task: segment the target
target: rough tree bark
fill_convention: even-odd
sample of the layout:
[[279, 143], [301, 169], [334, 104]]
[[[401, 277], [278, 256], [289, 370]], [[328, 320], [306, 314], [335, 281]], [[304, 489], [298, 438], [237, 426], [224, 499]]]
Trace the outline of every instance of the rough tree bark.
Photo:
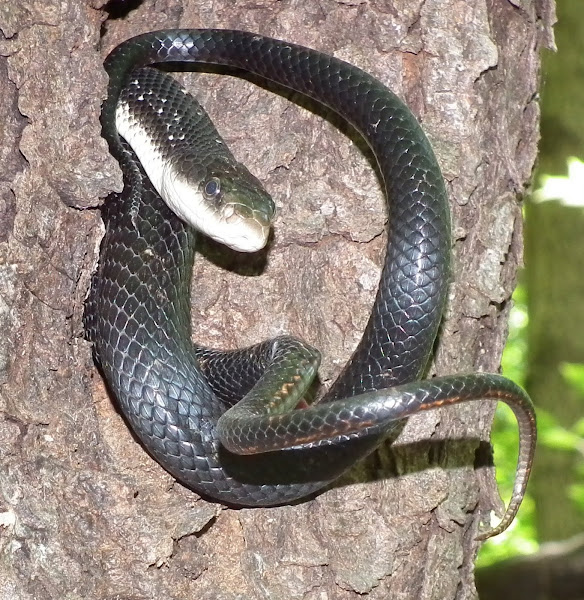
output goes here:
[[[299, 506], [237, 511], [204, 501], [172, 480], [133, 439], [108, 396], [92, 362], [89, 345], [82, 339], [81, 312], [101, 233], [99, 213], [93, 210], [110, 190], [121, 188], [120, 172], [99, 134], [98, 116], [107, 80], [100, 63], [109, 49], [130, 35], [160, 27], [231, 27], [251, 30], [322, 49], [352, 62], [377, 76], [408, 102], [433, 142], [447, 181], [453, 211], [455, 267], [448, 310], [431, 374], [497, 369], [505, 337], [509, 300], [521, 254], [521, 214], [518, 200], [530, 176], [536, 151], [538, 114], [537, 94], [540, 45], [550, 45], [551, 0], [402, 0], [384, 1], [284, 0], [146, 0], [122, 19], [107, 20], [102, 0], [22, 0], [0, 4], [1, 171], [0, 176], [0, 472], [0, 597], [13, 599], [86, 598], [310, 599], [465, 598], [474, 596], [472, 573], [478, 519], [500, 505], [491, 469], [474, 469], [475, 462], [484, 464], [484, 450], [494, 406], [488, 403], [440, 411], [410, 420], [394, 449], [383, 448], [328, 492]], [[335, 376], [358, 339], [371, 306], [383, 248], [384, 208], [375, 172], [353, 136], [346, 137], [322, 111], [230, 77], [186, 76], [238, 157], [263, 180], [281, 209], [267, 262], [259, 266], [222, 258], [215, 247], [205, 249], [212, 261], [198, 260], [195, 277], [194, 328], [198, 340], [221, 347], [242, 346], [285, 331], [305, 338], [323, 351], [322, 381], [325, 385]]]

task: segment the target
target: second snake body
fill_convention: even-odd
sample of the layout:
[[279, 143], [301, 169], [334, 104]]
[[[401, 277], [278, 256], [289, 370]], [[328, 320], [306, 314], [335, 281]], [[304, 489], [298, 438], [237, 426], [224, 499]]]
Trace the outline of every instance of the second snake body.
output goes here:
[[[257, 506], [285, 503], [317, 491], [378, 445], [395, 421], [419, 411], [466, 401], [493, 398], [509, 403], [517, 416], [521, 439], [516, 488], [503, 522], [488, 535], [504, 529], [514, 516], [523, 495], [533, 456], [535, 423], [532, 405], [521, 389], [497, 375], [468, 375], [418, 381], [429, 359], [443, 311], [449, 275], [450, 247], [449, 211], [443, 179], [429, 142], [407, 107], [376, 79], [351, 65], [320, 52], [245, 32], [222, 30], [168, 30], [141, 35], [118, 46], [105, 61], [111, 84], [102, 114], [104, 135], [124, 171], [125, 193], [108, 199], [104, 212], [106, 233], [86, 310], [86, 330], [106, 378], [132, 428], [155, 458], [176, 478], [201, 493], [231, 504]], [[119, 138], [115, 110], [123, 88], [124, 101], [143, 98], [155, 87], [164, 87], [164, 105], [173, 107], [176, 123], [206, 132], [210, 122], [166, 76], [138, 68], [149, 64], [172, 61], [210, 63], [240, 68], [305, 94], [337, 111], [360, 131], [376, 155], [387, 190], [389, 216], [387, 252], [375, 304], [359, 346], [333, 386], [319, 403], [304, 410], [293, 410], [318, 367], [319, 353], [295, 339], [284, 337], [236, 352], [224, 353], [191, 346], [188, 298], [196, 233], [167, 208], [128, 144]], [[213, 174], [217, 164], [225, 164], [229, 175], [240, 168], [215, 132], [216, 145], [197, 165], [207, 191], [215, 192], [222, 176]], [[171, 147], [177, 138], [169, 122], [166, 141]], [[271, 218], [270, 209], [259, 210], [262, 224]], [[245, 173], [243, 188], [254, 185]], [[168, 118], [164, 107], [151, 109]]]

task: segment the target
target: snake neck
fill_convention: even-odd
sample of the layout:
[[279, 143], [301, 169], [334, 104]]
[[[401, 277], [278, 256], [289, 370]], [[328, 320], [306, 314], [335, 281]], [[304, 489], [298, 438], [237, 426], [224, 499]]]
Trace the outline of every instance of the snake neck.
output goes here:
[[381, 278], [382, 282], [365, 332], [351, 359], [329, 393], [327, 399], [339, 398], [418, 379], [427, 365], [445, 306], [450, 269], [450, 217], [444, 181], [431, 146], [416, 119], [405, 105], [376, 79], [359, 69], [333, 57], [292, 44], [244, 32], [224, 30], [166, 30], [143, 35], [123, 43], [112, 52], [105, 63], [110, 77], [109, 96], [104, 108], [104, 135], [114, 137], [112, 121], [119, 89], [128, 73], [137, 66], [170, 61], [217, 64], [239, 68], [307, 95], [337, 112], [361, 132], [377, 158], [387, 190], [389, 218], [387, 235], [390, 241]]

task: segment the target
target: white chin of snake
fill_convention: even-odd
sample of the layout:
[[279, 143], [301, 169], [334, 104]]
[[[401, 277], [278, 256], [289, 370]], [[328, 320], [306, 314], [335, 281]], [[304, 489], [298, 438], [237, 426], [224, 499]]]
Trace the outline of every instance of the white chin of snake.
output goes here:
[[194, 190], [190, 183], [179, 176], [169, 168], [162, 179], [162, 188], [160, 194], [174, 213], [186, 222], [215, 240], [235, 250], [242, 252], [254, 252], [260, 250], [266, 245], [269, 233], [269, 227], [263, 226], [251, 219], [246, 219], [237, 214], [233, 206], [229, 205], [219, 208], [209, 206], [200, 191]]
[[119, 102], [116, 111], [116, 125], [119, 133], [130, 145], [138, 157], [154, 187], [172, 211], [187, 223], [215, 240], [240, 252], [254, 252], [263, 248], [267, 242], [269, 229], [252, 220], [242, 218], [229, 206], [220, 209], [207, 205], [201, 192], [175, 173], [171, 165], [165, 162], [163, 155], [153, 143], [147, 132], [141, 125], [130, 110], [127, 103]]

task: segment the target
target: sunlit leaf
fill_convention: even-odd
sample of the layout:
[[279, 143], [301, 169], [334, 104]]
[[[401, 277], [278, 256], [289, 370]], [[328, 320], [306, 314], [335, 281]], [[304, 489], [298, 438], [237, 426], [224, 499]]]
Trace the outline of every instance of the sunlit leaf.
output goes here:
[[565, 380], [584, 397], [584, 364], [568, 363], [563, 363], [560, 367], [560, 371]]
[[568, 172], [567, 177], [543, 175], [541, 177], [541, 187], [534, 192], [533, 197], [534, 201], [540, 201], [557, 200], [568, 206], [584, 206], [584, 163], [574, 157], [567, 158]]
[[545, 411], [540, 410], [538, 413], [538, 443], [547, 446], [556, 450], [562, 450], [570, 452], [578, 451], [582, 451], [584, 445], [584, 441], [581, 436], [576, 433], [573, 428], [569, 429], [564, 427], [551, 415]]
[[574, 484], [569, 487], [569, 496], [575, 503], [580, 509], [584, 511], [584, 484]]
[[578, 420], [572, 429], [573, 429], [574, 433], [578, 435], [579, 436], [584, 438], [584, 418], [581, 418], [583, 419]]

